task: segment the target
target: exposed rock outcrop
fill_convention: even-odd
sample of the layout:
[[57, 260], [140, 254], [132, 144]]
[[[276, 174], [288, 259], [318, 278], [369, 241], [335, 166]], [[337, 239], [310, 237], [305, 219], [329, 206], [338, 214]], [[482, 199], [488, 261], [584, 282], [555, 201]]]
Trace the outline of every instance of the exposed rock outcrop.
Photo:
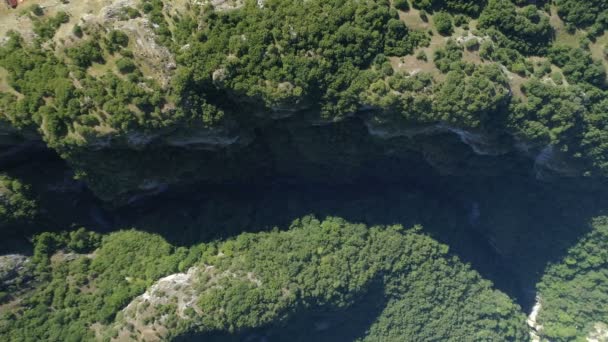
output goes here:
[[595, 324], [593, 329], [587, 337], [587, 341], [590, 342], [604, 342], [608, 341], [608, 325], [604, 323], [599, 322]]
[[12, 254], [14, 255], [8, 255], [0, 256], [0, 289], [8, 287], [24, 281], [28, 278], [28, 269], [27, 267], [30, 261], [28, 257], [21, 255]]
[[388, 122], [381, 122], [374, 119], [367, 119], [365, 123], [370, 134], [381, 139], [389, 139], [402, 136], [411, 138], [420, 135], [428, 135], [439, 134], [449, 132], [457, 135], [462, 142], [467, 145], [478, 155], [497, 156], [507, 153], [511, 150], [511, 146], [506, 146], [498, 142], [492, 136], [478, 132], [474, 132], [448, 125], [444, 123], [440, 123], [429, 125], [421, 125], [416, 127], [408, 126], [400, 126], [394, 123]]

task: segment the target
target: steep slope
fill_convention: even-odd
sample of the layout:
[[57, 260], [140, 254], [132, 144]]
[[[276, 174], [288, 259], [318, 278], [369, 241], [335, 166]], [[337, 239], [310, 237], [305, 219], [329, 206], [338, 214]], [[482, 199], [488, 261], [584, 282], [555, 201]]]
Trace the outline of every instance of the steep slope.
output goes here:
[[[345, 181], [361, 175], [360, 167], [388, 157], [408, 164], [425, 163], [445, 174], [469, 173], [473, 168], [454, 165], [471, 158], [517, 154], [527, 157], [543, 180], [553, 175], [602, 177], [604, 170], [605, 63], [596, 59], [598, 46], [573, 47], [566, 44], [567, 34], [554, 35], [564, 23], [554, 12], [565, 13], [563, 7], [518, 6], [509, 1], [492, 0], [478, 5], [460, 1], [448, 4], [413, 4], [429, 11], [457, 11], [453, 13], [396, 10], [388, 1], [338, 2], [314, 1], [218, 2], [207, 5], [186, 1], [171, 2], [147, 1], [99, 1], [77, 6], [27, 7], [16, 34], [10, 32], [0, 53], [2, 99], [0, 109], [5, 119], [20, 130], [38, 133], [75, 168], [78, 177], [86, 181], [101, 199], [125, 204], [147, 193], [157, 193], [172, 185], [199, 182], [218, 183], [288, 177], [311, 181], [337, 182], [349, 169], [352, 174]], [[14, 18], [15, 12], [3, 12], [3, 17]], [[298, 162], [304, 167], [288, 168]]]

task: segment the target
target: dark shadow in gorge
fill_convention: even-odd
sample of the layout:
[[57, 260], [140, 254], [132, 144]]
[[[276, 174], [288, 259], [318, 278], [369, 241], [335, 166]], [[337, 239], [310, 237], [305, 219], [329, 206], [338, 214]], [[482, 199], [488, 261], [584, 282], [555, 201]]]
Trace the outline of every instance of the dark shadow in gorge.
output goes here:
[[203, 241], [228, 238], [244, 231], [251, 232], [269, 230], [276, 226], [285, 230], [293, 219], [309, 214], [320, 217], [339, 216], [351, 221], [374, 225], [401, 224], [408, 227], [418, 224], [424, 225], [424, 231], [439, 241], [450, 246], [450, 250], [494, 283], [496, 287], [516, 299], [526, 311], [533, 305], [535, 286], [548, 262], [559, 261], [564, 252], [588, 231], [587, 221], [592, 217], [601, 214], [608, 204], [601, 191], [575, 189], [567, 183], [542, 183], [532, 178], [516, 175], [475, 179], [438, 177], [429, 182], [407, 183], [382, 183], [377, 180], [362, 179], [353, 184], [342, 186], [304, 184], [298, 185], [246, 186], [240, 185], [206, 188], [206, 192], [167, 193], [121, 213], [121, 225], [159, 233], [176, 245], [189, 245]]
[[[373, 225], [398, 223], [407, 227], [419, 224], [434, 238], [450, 246], [451, 251], [520, 303], [526, 311], [531, 307], [535, 286], [548, 262], [559, 261], [567, 249], [586, 233], [589, 219], [603, 213], [603, 208], [608, 208], [608, 199], [602, 196], [604, 187], [582, 187], [580, 181], [558, 179], [548, 184], [535, 180], [530, 160], [510, 155], [495, 157], [475, 157], [473, 165], [455, 165], [465, 170], [460, 177], [442, 176], [423, 162], [386, 157], [367, 163], [361, 177], [340, 185], [308, 182], [298, 178], [274, 177], [262, 179], [255, 185], [241, 183], [191, 186], [175, 189], [121, 209], [109, 210], [89, 192], [82, 183], [71, 181], [72, 172], [58, 157], [50, 155], [30, 159], [28, 163], [13, 166], [7, 171], [31, 184], [41, 196], [46, 220], [17, 238], [30, 235], [36, 231], [63, 230], [84, 226], [104, 233], [127, 227], [158, 233], [173, 244], [186, 246], [216, 239], [224, 239], [241, 233], [268, 230], [274, 227], [287, 228], [293, 219], [310, 214], [320, 217], [340, 216], [350, 221]], [[17, 244], [11, 241], [0, 246], [2, 253], [18, 251]], [[466, 172], [475, 168], [478, 174]]]

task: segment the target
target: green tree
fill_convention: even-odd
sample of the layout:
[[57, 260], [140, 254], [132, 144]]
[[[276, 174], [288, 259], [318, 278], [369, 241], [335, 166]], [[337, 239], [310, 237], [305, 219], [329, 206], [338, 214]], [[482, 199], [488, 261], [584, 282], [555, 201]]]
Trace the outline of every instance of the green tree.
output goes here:
[[452, 34], [453, 32], [452, 16], [446, 12], [439, 12], [433, 15], [433, 19], [435, 26], [437, 30], [441, 35], [448, 36]]

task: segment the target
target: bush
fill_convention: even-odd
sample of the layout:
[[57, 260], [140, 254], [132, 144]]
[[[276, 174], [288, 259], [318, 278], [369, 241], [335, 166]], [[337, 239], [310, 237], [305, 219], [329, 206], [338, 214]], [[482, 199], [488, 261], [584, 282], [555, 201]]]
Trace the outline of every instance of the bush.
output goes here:
[[424, 10], [420, 10], [419, 14], [422, 21], [427, 22], [428, 22], [428, 15], [426, 11]]
[[121, 14], [120, 19], [123, 20], [133, 19], [141, 16], [140, 12], [136, 9], [132, 7], [128, 6], [123, 8], [123, 12]]
[[606, 71], [601, 61], [592, 59], [590, 52], [582, 49], [556, 45], [551, 48], [549, 52], [549, 58], [551, 62], [561, 68], [570, 83], [581, 83], [585, 82], [596, 86], [603, 87], [606, 80]]
[[416, 55], [416, 59], [419, 60], [424, 61], [428, 61], [428, 58], [426, 52], [424, 50], [420, 50]]
[[38, 35], [40, 39], [45, 40], [51, 39], [55, 34], [56, 30], [63, 24], [69, 22], [69, 17], [67, 13], [60, 11], [54, 17], [43, 19], [37, 19], [33, 21], [34, 27], [34, 32]]
[[435, 26], [437, 30], [440, 34], [444, 36], [448, 36], [452, 34], [453, 32], [452, 16], [449, 14], [445, 12], [438, 12], [440, 13], [436, 13], [433, 17]]
[[559, 72], [553, 72], [551, 75], [552, 80], [558, 85], [562, 85], [563, 83], [563, 75]]
[[97, 42], [89, 41], [77, 47], [68, 48], [66, 52], [67, 56], [73, 60], [76, 65], [82, 68], [86, 68], [92, 65], [93, 62], [103, 63], [104, 61], [101, 48]]
[[408, 0], [395, 0], [394, 3], [394, 7], [399, 10], [403, 11], [407, 11], [410, 9]]
[[56, 22], [60, 24], [68, 23], [69, 21], [69, 15], [65, 12], [61, 11], [57, 13], [53, 20]]
[[117, 30], [113, 30], [108, 33], [107, 40], [106, 38], [105, 43], [109, 53], [113, 53], [120, 50], [120, 49], [128, 46], [129, 42], [129, 38], [124, 32]]
[[589, 0], [585, 1], [571, 0], [558, 0], [554, 2], [557, 7], [560, 18], [569, 26], [573, 27], [573, 29], [579, 28], [583, 29], [593, 25], [604, 26], [605, 28], [608, 8], [608, 3], [604, 0]]
[[35, 15], [38, 16], [43, 16], [44, 14], [44, 9], [38, 4], [34, 4], [29, 7], [29, 11]]
[[76, 37], [81, 38], [83, 37], [84, 33], [81, 26], [77, 25], [75, 25], [72, 30], [72, 32]]
[[453, 39], [449, 39], [445, 46], [445, 47], [436, 50], [434, 54], [433, 60], [438, 68], [442, 73], [446, 73], [451, 70], [460, 69], [460, 63], [462, 58], [463, 52], [463, 47], [455, 42]]
[[524, 76], [526, 75], [526, 69], [527, 71], [525, 64], [521, 63], [513, 63], [510, 68], [512, 72], [513, 72], [519, 75]]
[[545, 61], [538, 63], [534, 71], [535, 76], [539, 78], [544, 76], [550, 73], [551, 71], [551, 63], [548, 61]]
[[16, 179], [0, 174], [0, 228], [3, 234], [8, 233], [8, 229], [4, 231], [7, 228], [12, 228], [17, 227], [22, 228], [26, 223], [33, 222], [38, 213], [37, 202], [33, 199], [30, 187]]
[[120, 73], [125, 74], [133, 72], [137, 68], [136, 65], [132, 59], [128, 58], [120, 58], [116, 63], [117, 69], [118, 69]]
[[460, 14], [459, 14], [454, 17], [454, 24], [456, 27], [460, 27], [468, 23], [469, 22], [469, 18], [467, 16]]
[[130, 58], [134, 58], [134, 53], [129, 49], [125, 49], [123, 48], [120, 52], [120, 54], [124, 57]]
[[466, 49], [470, 51], [477, 50], [479, 47], [479, 40], [476, 38], [472, 38], [467, 40], [466, 40], [464, 44]]

